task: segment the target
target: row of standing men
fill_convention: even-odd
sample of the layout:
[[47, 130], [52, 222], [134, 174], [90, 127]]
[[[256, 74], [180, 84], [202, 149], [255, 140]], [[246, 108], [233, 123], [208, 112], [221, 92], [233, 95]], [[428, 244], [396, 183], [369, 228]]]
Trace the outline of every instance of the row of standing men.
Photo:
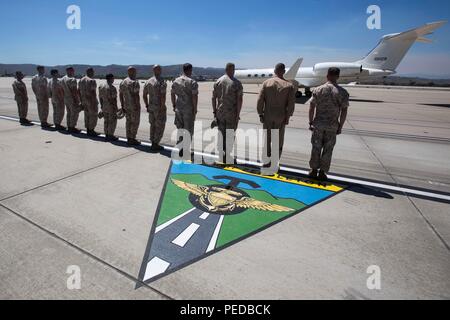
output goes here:
[[[133, 66], [128, 69], [128, 77], [120, 83], [119, 95], [114, 83], [114, 75], [110, 74], [106, 75], [106, 83], [101, 84], [98, 89], [98, 99], [97, 95], [97, 85], [93, 68], [88, 68], [84, 77], [77, 84], [74, 67], [66, 68], [66, 75], [61, 78], [57, 70], [51, 70], [51, 77], [49, 81], [45, 76], [45, 69], [41, 66], [37, 67], [38, 74], [33, 77], [31, 85], [36, 98], [38, 113], [42, 128], [49, 128], [53, 126], [48, 123], [49, 109], [49, 99], [53, 106], [53, 120], [56, 130], [61, 131], [66, 129], [62, 124], [65, 113], [66, 115], [67, 131], [71, 133], [81, 133], [77, 126], [80, 111], [84, 111], [84, 121], [88, 136], [99, 136], [95, 130], [99, 118], [104, 118], [104, 131], [107, 140], [119, 140], [114, 134], [118, 119], [126, 117], [126, 126], [128, 143], [136, 146], [140, 143], [136, 138], [140, 120], [140, 112], [141, 106], [139, 96], [140, 85], [136, 77], [136, 70]], [[147, 81], [144, 88], [144, 102], [149, 113], [152, 126], [152, 142], [154, 142], [154, 148], [158, 147], [164, 130], [165, 120], [165, 101], [156, 101], [165, 97], [165, 83], [160, 76], [162, 69], [158, 66], [154, 66], [155, 76]], [[28, 96], [22, 73], [17, 71], [13, 87], [21, 124], [30, 126], [31, 122], [27, 119], [28, 105]], [[122, 108], [118, 108], [118, 97]], [[100, 113], [98, 107], [99, 103], [101, 107]]]
[[[133, 67], [128, 67], [128, 77], [120, 83], [118, 96], [113, 74], [106, 75], [106, 82], [100, 86], [97, 100], [97, 86], [92, 68], [86, 69], [86, 74], [77, 84], [74, 67], [67, 67], [65, 76], [60, 79], [57, 69], [51, 71], [51, 80], [46, 80], [44, 67], [39, 66], [37, 75], [32, 78], [32, 89], [36, 96], [39, 118], [43, 128], [52, 127], [47, 121], [49, 110], [49, 98], [53, 106], [53, 121], [57, 130], [66, 130], [61, 124], [67, 110], [67, 130], [71, 133], [79, 133], [77, 126], [79, 113], [84, 110], [85, 125], [88, 135], [97, 136], [95, 129], [99, 118], [104, 118], [104, 132], [107, 140], [114, 141], [118, 139], [114, 134], [118, 119], [126, 116], [126, 133], [128, 145], [140, 145], [136, 137], [140, 122], [140, 84], [136, 78], [137, 70]], [[348, 93], [337, 84], [339, 69], [330, 67], [327, 84], [315, 89], [310, 104], [309, 120], [312, 133], [311, 177], [325, 179], [330, 166], [333, 149], [336, 142], [336, 135], [340, 134], [346, 117], [348, 104]], [[296, 87], [293, 83], [284, 79], [285, 67], [282, 63], [276, 65], [274, 77], [265, 81], [258, 98], [257, 111], [265, 130], [264, 149], [263, 153], [270, 158], [272, 142], [271, 130], [278, 130], [278, 161], [283, 149], [285, 128], [294, 112]], [[212, 107], [216, 124], [222, 137], [220, 147], [224, 162], [230, 155], [231, 150], [227, 150], [227, 146], [233, 145], [243, 101], [243, 88], [241, 82], [234, 77], [235, 65], [229, 62], [226, 66], [226, 74], [215, 82], [212, 97]], [[182, 129], [193, 137], [198, 101], [198, 84], [192, 77], [192, 64], [184, 64], [183, 74], [173, 82], [171, 90], [171, 100], [175, 116], [176, 129]], [[161, 150], [160, 142], [163, 136], [167, 118], [166, 101], [166, 83], [161, 76], [162, 68], [156, 64], [153, 68], [154, 76], [145, 82], [143, 93], [143, 100], [149, 116], [150, 128], [150, 138], [153, 150]], [[28, 98], [22, 74], [17, 72], [13, 87], [19, 111], [20, 123], [26, 125], [31, 123], [26, 119], [28, 107]], [[121, 105], [118, 109], [118, 97]], [[97, 110], [100, 102], [101, 111]]]

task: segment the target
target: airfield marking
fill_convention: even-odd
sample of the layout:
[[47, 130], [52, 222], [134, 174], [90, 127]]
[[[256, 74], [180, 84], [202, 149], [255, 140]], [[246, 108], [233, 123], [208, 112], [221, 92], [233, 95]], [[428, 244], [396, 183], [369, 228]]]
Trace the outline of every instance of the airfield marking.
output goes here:
[[195, 208], [193, 208], [189, 210], [178, 216], [177, 216], [174, 218], [161, 225], [156, 228], [155, 233], [157, 233], [162, 230], [164, 229], [173, 223], [182, 218], [191, 212], [195, 210]]
[[201, 225], [199, 225], [195, 223], [191, 223], [187, 228], [172, 241], [172, 243], [177, 245], [180, 247], [184, 247], [188, 241], [189, 241], [200, 226]]
[[206, 252], [210, 252], [211, 251], [215, 248], [219, 234], [223, 221], [224, 217], [225, 216], [221, 215], [215, 229], [207, 248]]
[[205, 220], [209, 217], [209, 213], [208, 212], [204, 212], [200, 217], [200, 219]]
[[[204, 212], [195, 207], [191, 210], [189, 210], [182, 214], [180, 219], [173, 219], [166, 223], [164, 228], [157, 233], [155, 228], [155, 233], [152, 242], [156, 246], [152, 246], [149, 252], [149, 261], [145, 268], [144, 281], [165, 273], [173, 269], [190, 261], [194, 258], [202, 255], [208, 252], [207, 249], [212, 241], [215, 246], [220, 228], [218, 230], [216, 226], [221, 224], [219, 215], [209, 215], [206, 220], [199, 219]], [[202, 240], [207, 238], [207, 242]], [[214, 235], [217, 231], [217, 236]]]
[[[332, 179], [337, 181], [344, 182], [366, 186], [370, 187], [374, 187], [390, 191], [400, 192], [413, 195], [421, 196], [429, 198], [442, 200], [450, 202], [450, 196], [442, 194], [403, 187], [398, 186], [394, 186], [387, 184], [379, 183], [333, 175], [328, 175], [328, 177]], [[295, 173], [305, 175], [309, 173], [308, 171], [284, 166], [281, 166], [280, 169], [287, 172]], [[261, 163], [256, 162], [247, 160], [237, 159], [237, 163], [242, 164], [247, 164], [256, 166], [261, 167]], [[218, 159], [218, 156], [206, 153], [195, 151], [194, 154], [199, 155], [212, 159]], [[19, 119], [7, 116], [0, 116], [0, 119], [10, 120], [12, 121], [19, 122]], [[177, 150], [177, 148], [168, 146], [163, 146], [164, 150], [170, 151]], [[151, 146], [151, 143], [142, 141], [142, 145], [147, 146]], [[119, 141], [123, 142], [127, 142], [127, 139], [123, 138], [119, 138]], [[36, 125], [40, 125], [40, 122], [31, 122]], [[99, 137], [105, 137], [105, 134], [100, 134]], [[83, 129], [82, 133], [87, 133]]]
[[150, 260], [147, 265], [144, 279], [148, 279], [165, 272], [169, 267], [170, 263], [166, 261], [155, 256], [155, 257]]
[[[379, 188], [389, 190], [401, 192], [418, 195], [422, 196], [450, 201], [450, 196], [445, 195], [436, 193], [429, 192], [408, 188], [396, 186], [373, 182], [355, 179], [337, 176], [335, 175], [328, 175], [328, 177], [334, 180], [345, 182]], [[280, 168], [285, 171], [296, 173], [304, 174], [308, 174], [308, 171], [293, 168], [285, 167], [281, 166]]]

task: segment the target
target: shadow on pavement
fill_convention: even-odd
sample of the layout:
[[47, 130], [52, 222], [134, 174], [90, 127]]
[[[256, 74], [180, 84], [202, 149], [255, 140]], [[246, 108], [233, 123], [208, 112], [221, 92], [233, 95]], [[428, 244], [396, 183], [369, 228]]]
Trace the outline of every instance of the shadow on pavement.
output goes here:
[[[347, 191], [374, 197], [386, 199], [395, 199], [391, 194], [398, 194], [445, 203], [450, 203], [448, 200], [431, 197], [425, 195], [405, 193], [404, 191], [390, 190], [387, 192], [382, 191], [383, 188], [379, 188], [364, 186], [357, 183], [343, 183], [340, 181], [331, 180], [321, 182], [317, 181], [313, 181], [305, 175], [289, 172], [279, 171], [282, 175], [290, 178], [294, 178], [310, 184], [316, 184], [326, 186], [332, 184], [343, 187]], [[140, 151], [153, 154], [160, 154], [168, 158], [172, 158], [172, 151], [168, 150], [157, 151], [152, 149], [147, 145], [130, 146], [125, 141], [107, 141], [104, 137], [96, 136], [89, 136], [84, 133], [72, 134], [65, 131], [56, 130], [53, 126], [50, 128], [42, 128], [42, 130], [56, 132], [66, 135], [71, 135], [77, 138], [101, 142], [110, 143], [116, 146], [129, 148], [133, 148]], [[258, 166], [248, 165], [238, 165], [234, 164], [235, 167], [241, 168], [253, 173], [260, 173], [262, 169]], [[422, 191], [448, 195], [448, 193], [438, 192], [438, 191], [402, 185], [398, 185], [398, 187], [407, 188]], [[364, 181], [380, 183], [385, 183], [387, 182], [368, 179], [364, 179]], [[309, 98], [303, 97], [301, 99], [303, 102]], [[196, 157], [191, 153], [191, 160]], [[359, 179], [362, 179], [358, 177], [350, 177], [348, 178]], [[297, 168], [298, 169], [306, 170], [307, 169]], [[249, 159], [245, 159], [243, 160], [250, 161]]]
[[358, 99], [350, 98], [349, 101], [352, 102], [357, 102], [374, 103], [385, 103], [385, 101], [379, 100], [362, 99]]
[[347, 189], [347, 191], [365, 195], [372, 196], [379, 198], [389, 199], [393, 199], [395, 198], [391, 195], [385, 192], [381, 191], [377, 189], [359, 185], [350, 185]]

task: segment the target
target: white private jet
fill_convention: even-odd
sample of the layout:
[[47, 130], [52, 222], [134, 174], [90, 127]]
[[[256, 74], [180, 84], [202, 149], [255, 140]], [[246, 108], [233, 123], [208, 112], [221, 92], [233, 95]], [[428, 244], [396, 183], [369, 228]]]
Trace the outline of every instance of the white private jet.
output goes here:
[[[341, 70], [340, 83], [356, 83], [362, 80], [374, 77], [383, 77], [394, 74], [396, 69], [408, 51], [416, 41], [427, 43], [433, 42], [424, 36], [432, 34], [434, 30], [444, 25], [447, 21], [438, 21], [440, 22], [429, 23], [421, 27], [400, 33], [391, 34], [383, 36], [378, 45], [363, 59], [352, 63], [346, 62], [327, 62], [314, 64], [314, 67], [304, 68], [300, 68], [303, 58], [298, 59], [292, 67], [287, 70], [285, 77], [288, 80], [296, 80], [301, 88], [305, 88], [305, 94], [310, 97], [311, 93], [310, 88], [322, 85], [327, 81], [326, 77], [329, 67], [337, 67]], [[242, 83], [253, 84], [260, 84], [274, 75], [274, 69], [255, 69], [237, 70], [235, 75]], [[296, 96], [300, 98], [303, 94], [299, 91]]]

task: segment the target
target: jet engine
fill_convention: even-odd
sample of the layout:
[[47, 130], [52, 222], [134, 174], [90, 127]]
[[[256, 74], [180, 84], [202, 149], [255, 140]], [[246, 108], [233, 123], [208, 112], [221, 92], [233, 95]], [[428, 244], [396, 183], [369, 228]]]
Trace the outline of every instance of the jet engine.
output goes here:
[[320, 63], [316, 64], [313, 68], [313, 71], [316, 76], [326, 76], [329, 68], [334, 67], [336, 67], [340, 69], [340, 76], [342, 77], [357, 76], [361, 75], [362, 72], [363, 74], [363, 68], [361, 64], [350, 63], [338, 62], [334, 63], [333, 62], [329, 63]]

